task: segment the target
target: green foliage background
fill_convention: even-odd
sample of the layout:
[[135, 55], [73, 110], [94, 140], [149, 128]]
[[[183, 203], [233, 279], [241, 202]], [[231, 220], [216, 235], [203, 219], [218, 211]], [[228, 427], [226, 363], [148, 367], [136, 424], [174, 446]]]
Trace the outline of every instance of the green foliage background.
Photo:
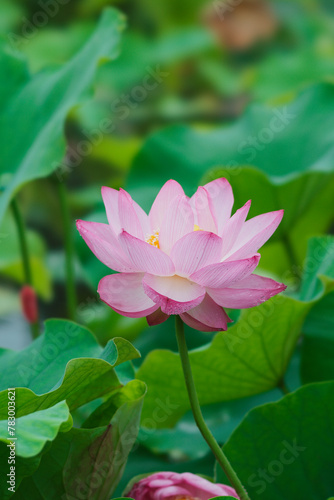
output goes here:
[[[99, 280], [110, 271], [94, 257], [75, 230], [75, 218], [106, 222], [100, 191], [101, 185], [126, 188], [147, 211], [163, 182], [174, 177], [190, 195], [198, 185], [223, 176], [231, 182], [235, 196], [235, 210], [252, 197], [251, 216], [284, 207], [286, 213], [279, 229], [261, 251], [261, 273], [287, 283], [287, 292], [252, 310], [231, 312], [235, 324], [214, 336], [186, 329], [196, 384], [206, 420], [254, 499], [297, 499], [326, 500], [334, 495], [333, 467], [334, 291], [334, 77], [333, 6], [324, 0], [266, 0], [261, 9], [270, 8], [273, 27], [266, 39], [258, 38], [264, 23], [258, 11], [252, 24], [255, 39], [240, 47], [225, 37], [232, 22], [235, 38], [240, 41], [244, 29], [238, 16], [249, 2], [231, 8], [231, 2], [187, 1], [74, 0], [70, 2], [0, 0], [0, 280], [0, 470], [7, 470], [7, 387], [15, 387], [17, 414], [17, 491], [12, 496], [1, 476], [0, 497], [29, 500], [74, 498], [80, 494], [95, 500], [107, 500], [120, 495], [133, 476], [164, 470], [198, 473], [217, 481], [226, 482], [198, 432], [190, 412], [175, 339], [173, 319], [149, 330], [144, 319], [122, 318], [99, 301], [96, 290]], [[19, 290], [26, 281], [17, 228], [10, 207], [15, 197], [25, 220], [34, 288], [38, 295], [42, 336], [33, 341], [20, 309]], [[58, 186], [66, 189], [76, 302], [73, 314], [69, 313], [66, 284], [66, 240]], [[219, 37], [209, 18], [219, 20]]]

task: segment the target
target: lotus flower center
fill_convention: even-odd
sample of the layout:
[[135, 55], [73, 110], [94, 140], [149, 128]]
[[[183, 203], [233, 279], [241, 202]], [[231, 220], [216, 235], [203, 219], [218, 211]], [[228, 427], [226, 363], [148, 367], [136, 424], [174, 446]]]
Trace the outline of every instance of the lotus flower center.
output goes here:
[[[155, 248], [160, 248], [159, 239], [159, 231], [157, 230], [146, 238], [145, 241], [151, 245], [157, 247]], [[200, 231], [202, 230], [198, 225], [194, 225], [194, 231]], [[179, 499], [182, 500], [184, 499]], [[188, 500], [187, 498], [186, 500]]]
[[151, 245], [157, 247], [155, 248], [160, 248], [159, 241], [159, 231], [155, 231], [154, 233], [147, 237], [145, 241]]

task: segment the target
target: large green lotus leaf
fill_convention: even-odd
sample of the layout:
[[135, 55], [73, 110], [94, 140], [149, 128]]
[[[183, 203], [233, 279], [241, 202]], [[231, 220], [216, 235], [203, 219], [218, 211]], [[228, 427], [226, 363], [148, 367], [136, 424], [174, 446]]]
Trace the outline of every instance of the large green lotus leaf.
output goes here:
[[[248, 414], [224, 447], [225, 453], [248, 491], [251, 498], [261, 498], [273, 500], [294, 500], [298, 499], [323, 500], [333, 495], [334, 487], [333, 469], [334, 465], [334, 435], [332, 431], [334, 424], [334, 381], [307, 385], [285, 397], [278, 402], [264, 405], [254, 409]], [[217, 471], [220, 476], [220, 471], [218, 467]]]
[[0, 80], [0, 100], [2, 104], [11, 98], [13, 88], [19, 88], [24, 85], [28, 78], [28, 70], [24, 60], [21, 54], [16, 52], [14, 53], [10, 46], [6, 45], [3, 40], [0, 40], [0, 59], [1, 73], [6, 75], [6, 79], [2, 78]]
[[127, 340], [119, 338], [111, 339], [103, 350], [88, 330], [69, 321], [61, 320], [49, 320], [46, 324], [46, 331], [44, 335], [36, 340], [27, 348], [19, 352], [1, 350], [1, 386], [3, 390], [0, 394], [0, 418], [5, 418], [7, 410], [7, 387], [20, 387], [16, 390], [17, 408], [16, 417], [25, 415], [41, 409], [47, 408], [65, 399], [71, 411], [90, 401], [119, 388], [121, 385], [114, 368], [120, 364], [138, 357], [139, 353]]
[[124, 386], [115, 391], [99, 406], [91, 414], [80, 427], [87, 428], [102, 427], [110, 421], [110, 417], [117, 409], [119, 407], [126, 403], [138, 398], [142, 395], [143, 389], [143, 382], [138, 380], [131, 380]]
[[[209, 451], [208, 445], [199, 432], [191, 411], [189, 411], [179, 420], [173, 429], [159, 428], [152, 432], [148, 429], [141, 427], [138, 438], [138, 441], [153, 452], [166, 455], [171, 458], [175, 456], [190, 459], [198, 459], [206, 455]], [[275, 401], [281, 397], [282, 393], [277, 389], [259, 395], [232, 401], [203, 406], [202, 411], [205, 420], [216, 440], [220, 443], [226, 442], [231, 433], [242, 420], [245, 414], [254, 407], [262, 404]], [[161, 419], [164, 415], [161, 411]]]
[[[195, 382], [200, 401], [202, 405], [232, 400], [265, 392], [280, 385], [300, 334], [302, 325], [312, 303], [299, 301], [293, 298], [280, 295], [253, 309], [244, 310], [239, 320], [226, 332], [219, 332], [210, 344], [189, 353]], [[148, 385], [148, 393], [144, 404], [142, 425], [149, 427], [153, 416], [158, 415], [156, 427], [172, 427], [189, 408], [189, 404], [182, 372], [179, 354], [165, 350], [155, 350], [149, 354], [137, 372], [137, 377]]]
[[[55, 389], [40, 395], [35, 394], [32, 390], [25, 388], [16, 388], [17, 411], [16, 413], [17, 417], [29, 414], [38, 410], [47, 408], [65, 399], [71, 411], [91, 401], [120, 387], [120, 383], [112, 365], [101, 359], [87, 358], [72, 359], [67, 365], [64, 376], [59, 386]], [[7, 391], [2, 391], [0, 394], [0, 418], [5, 418], [7, 411], [6, 405]]]
[[[170, 429], [156, 429], [153, 433], [149, 429], [141, 428], [137, 440], [154, 453], [162, 454], [170, 459], [182, 457], [186, 459], [192, 460], [200, 458], [210, 453], [209, 447], [199, 432], [190, 409], [178, 422], [174, 428]], [[276, 401], [282, 397], [282, 390], [277, 388], [270, 391], [253, 396], [226, 402], [203, 406], [202, 411], [205, 420], [207, 424], [218, 443], [222, 444], [226, 442], [234, 430], [241, 422], [248, 411], [257, 406]], [[298, 348], [294, 353], [285, 376], [285, 381], [290, 390], [294, 390], [301, 386], [300, 375], [300, 351]]]
[[[4, 349], [0, 349], [0, 359], [1, 363], [0, 374], [0, 390], [4, 390], [9, 387], [23, 387], [31, 389], [38, 394], [42, 394], [59, 385], [59, 381], [63, 378], [66, 367], [71, 371], [71, 364], [67, 365], [71, 360], [78, 366], [93, 366], [94, 362], [104, 360], [114, 367], [123, 362], [139, 357], [139, 353], [127, 340], [120, 338], [115, 338], [109, 342], [103, 350], [89, 330], [71, 321], [56, 319], [52, 319], [45, 322], [45, 333], [23, 350], [18, 352]], [[86, 360], [82, 363], [77, 359], [72, 358], [103, 358], [99, 360], [91, 359]]]
[[[114, 338], [102, 349], [88, 330], [72, 322], [61, 320], [51, 320], [46, 323], [46, 333], [26, 349], [20, 352], [1, 350], [2, 372], [2, 380], [3, 388], [16, 379], [17, 384], [26, 384], [29, 388], [16, 388], [16, 415], [18, 424], [23, 433], [26, 429], [20, 422], [27, 423], [30, 430], [30, 437], [33, 441], [33, 434], [43, 416], [47, 415], [50, 408], [57, 408], [66, 403], [67, 410], [73, 410], [111, 392], [115, 394], [116, 401], [125, 408], [133, 403], [135, 396], [143, 398], [144, 386], [142, 382], [135, 381], [134, 384], [141, 387], [143, 391], [132, 391], [126, 386], [122, 388], [114, 368], [127, 361], [139, 356], [138, 352], [126, 339]], [[18, 469], [17, 486], [23, 477], [31, 475], [38, 467], [42, 456], [47, 450], [47, 444], [41, 449], [43, 437], [52, 436], [52, 423], [38, 434], [35, 445], [30, 446], [31, 454], [37, 454], [18, 461]], [[8, 414], [8, 390], [3, 390], [0, 394], [0, 418], [6, 422]], [[127, 396], [126, 401], [119, 394], [123, 389]], [[59, 410], [56, 414], [60, 417], [63, 412]], [[40, 396], [31, 390], [39, 391]], [[86, 356], [71, 359], [76, 356]], [[37, 499], [40, 493], [36, 492]]]
[[[16, 454], [21, 457], [28, 458], [38, 455], [42, 450], [47, 441], [53, 441], [59, 432], [66, 432], [70, 430], [72, 426], [72, 418], [69, 412], [69, 409], [65, 401], [62, 401], [57, 404], [46, 409], [37, 411], [31, 414], [17, 418], [15, 422], [15, 436], [17, 441], [16, 446]], [[0, 441], [8, 445], [11, 439], [8, 435], [8, 424], [7, 420], [0, 420]], [[1, 452], [5, 451], [1, 447]]]
[[[39, 466], [42, 454], [45, 453], [59, 432], [68, 432], [72, 426], [72, 420], [67, 403], [63, 401], [53, 406], [43, 410], [39, 410], [32, 414], [25, 416], [16, 418], [15, 427], [15, 455], [16, 489], [24, 477], [29, 476], [34, 473]], [[13, 462], [9, 463], [8, 459], [9, 455], [9, 450], [8, 446], [12, 441], [8, 438], [7, 415], [4, 420], [0, 421], [0, 465], [2, 471], [8, 471]], [[9, 478], [3, 474], [2, 478], [6, 478], [5, 481], [0, 481], [0, 490], [1, 498], [6, 499], [14, 495], [8, 489], [9, 484], [5, 482]]]
[[28, 43], [24, 43], [25, 39], [18, 38], [15, 45], [25, 54], [29, 62], [29, 66], [34, 73], [47, 66], [66, 63], [75, 53], [79, 51], [94, 30], [94, 23], [90, 21], [86, 22], [78, 21], [62, 27], [53, 26], [47, 27], [42, 30], [37, 31], [34, 36], [30, 39]]
[[[2, 80], [16, 81], [16, 85], [9, 87], [11, 92], [2, 103], [1, 128], [1, 161], [2, 183], [6, 188], [0, 199], [0, 217], [2, 217], [13, 194], [25, 183], [31, 180], [46, 176], [55, 170], [64, 156], [66, 145], [63, 128], [66, 117], [70, 109], [87, 96], [94, 79], [97, 65], [102, 59], [115, 57], [124, 21], [122, 16], [114, 9], [106, 9], [96, 30], [78, 54], [65, 65], [57, 69], [45, 70], [30, 78], [24, 62], [16, 57], [12, 60], [7, 55], [7, 64], [1, 66]], [[25, 73], [25, 79], [19, 76]], [[15, 138], [12, 136], [15, 129]]]
[[[333, 273], [329, 257], [332, 253], [332, 238], [314, 240], [308, 259], [305, 263], [305, 277], [299, 297], [279, 295], [255, 308], [242, 311], [239, 319], [228, 331], [218, 333], [210, 344], [190, 352], [190, 358], [201, 405], [221, 402], [259, 394], [280, 386], [308, 313], [326, 297], [331, 297], [333, 288]], [[179, 355], [168, 350], [154, 350], [147, 356], [137, 373], [137, 377], [147, 383], [148, 392], [143, 411], [143, 427], [149, 427], [152, 416], [159, 415], [157, 427], [172, 427], [189, 408]], [[161, 415], [161, 404], [164, 409], [163, 419]], [[317, 274], [321, 274], [321, 281], [317, 279]]]
[[4, 390], [9, 387], [26, 387], [31, 389], [38, 393], [42, 393], [51, 389], [59, 380], [63, 375], [66, 365], [72, 358], [83, 357], [99, 357], [102, 349], [98, 344], [91, 332], [83, 327], [70, 321], [54, 319], [45, 321], [45, 332], [27, 347], [20, 351], [15, 351], [4, 349], [0, 349], [0, 354], [1, 368], [0, 389]]
[[311, 239], [309, 243], [308, 251], [305, 263], [305, 268], [301, 285], [300, 296], [301, 300], [309, 300], [316, 295], [322, 293], [324, 289], [324, 280], [319, 278], [334, 278], [334, 237], [330, 235]]
[[38, 499], [58, 500], [62, 498], [78, 498], [82, 497], [94, 500], [104, 500], [110, 497], [122, 476], [128, 455], [136, 439], [139, 427], [141, 409], [146, 389], [145, 384], [138, 382], [132, 398], [128, 394], [129, 398], [118, 407], [107, 425], [101, 427], [89, 429], [73, 429], [67, 433], [59, 434], [53, 443], [49, 451], [43, 455], [39, 468], [32, 476], [24, 480], [13, 498], [18, 499], [34, 498]]
[[[253, 203], [250, 216], [272, 210], [285, 209], [283, 222], [270, 241], [272, 246], [267, 253], [265, 246], [262, 266], [280, 274], [293, 264], [300, 264], [305, 255], [307, 241], [309, 237], [327, 230], [333, 218], [334, 202], [334, 134], [332, 125], [334, 109], [334, 86], [323, 84], [304, 91], [295, 101], [277, 108], [259, 104], [252, 104], [242, 117], [233, 124], [208, 130], [179, 125], [168, 128], [155, 134], [149, 138], [136, 158], [129, 179], [129, 188], [136, 200], [148, 209], [162, 184], [170, 178], [176, 178], [190, 195], [199, 184], [221, 176], [227, 177], [231, 182], [236, 199], [235, 208], [238, 208], [251, 198]], [[312, 121], [312, 130], [306, 125]]]
[[327, 296], [311, 311], [306, 320], [303, 330], [304, 334], [302, 348], [301, 375], [303, 383], [315, 382], [329, 380], [334, 380], [334, 292]]
[[334, 207], [334, 174], [328, 173], [306, 173], [288, 181], [278, 185], [272, 182], [266, 174], [254, 168], [246, 167], [240, 167], [237, 174], [229, 169], [213, 169], [203, 178], [203, 182], [209, 181], [216, 178], [225, 177], [231, 182], [234, 191], [235, 201], [235, 207], [242, 207], [251, 197], [252, 205], [249, 217], [255, 216], [259, 214], [284, 208], [284, 217], [279, 227], [269, 241], [261, 251], [261, 267], [268, 269], [288, 279], [292, 276], [298, 263], [302, 263], [305, 257], [308, 241], [310, 237], [327, 231], [333, 219]]
[[[114, 119], [113, 126], [120, 130], [125, 126], [121, 122], [131, 113], [130, 121], [135, 124], [142, 121], [146, 122], [148, 117], [152, 115], [162, 120], [181, 119], [189, 114], [192, 116], [198, 105], [175, 97], [175, 89], [179, 86], [184, 87], [184, 78], [178, 67], [183, 63], [190, 60], [191, 64], [201, 56], [208, 53], [214, 46], [213, 36], [209, 31], [197, 25], [185, 27], [165, 31], [161, 34], [144, 36], [138, 32], [127, 30], [121, 40], [121, 52], [119, 57], [114, 61], [103, 66], [96, 77], [102, 99], [99, 103], [88, 103], [80, 107], [75, 116], [82, 129], [95, 129], [105, 117], [105, 109], [112, 107]], [[117, 143], [115, 151], [106, 149], [109, 138], [102, 147], [94, 148], [90, 160], [93, 160], [96, 153], [104, 153], [100, 161], [112, 163], [117, 170], [124, 164], [124, 159], [117, 157]], [[147, 99], [142, 98], [140, 103], [136, 96], [139, 86], [147, 96]], [[130, 150], [121, 154], [123, 158], [128, 159]], [[116, 180], [118, 185], [123, 185], [122, 178]], [[128, 104], [129, 95], [133, 103]]]
[[99, 357], [102, 349], [98, 344], [93, 335], [87, 329], [72, 322], [64, 320], [53, 319], [45, 322], [45, 333], [33, 342], [27, 347], [19, 352], [10, 350], [2, 349], [0, 351], [1, 368], [0, 389], [4, 390], [9, 387], [26, 387], [31, 389], [38, 393], [46, 392], [56, 385], [64, 373], [65, 368], [67, 364], [72, 358], [85, 357]]
[[[307, 318], [303, 329], [304, 335], [302, 347], [302, 357], [301, 370], [302, 378], [305, 383], [321, 381], [334, 379], [334, 291], [324, 297], [311, 311]], [[308, 254], [306, 261], [306, 272], [302, 281], [301, 296], [306, 299], [315, 293], [320, 293], [323, 289], [323, 283], [318, 276], [334, 277], [334, 238], [330, 236], [312, 239], [309, 244]]]
[[[41, 453], [33, 457], [28, 458], [24, 458], [17, 455], [16, 457], [15, 466], [16, 478], [15, 476], [16, 484], [16, 489], [24, 477], [28, 477], [34, 473], [37, 469], [40, 463], [41, 458], [43, 451]], [[0, 442], [0, 465], [2, 471], [9, 471], [10, 464], [8, 464], [8, 449], [5, 444]], [[16, 498], [16, 493], [14, 497], [14, 495], [7, 489], [10, 485], [6, 483], [7, 479], [6, 475], [2, 474], [0, 481], [0, 494], [2, 499], [6, 500], [9, 498]], [[50, 443], [46, 443], [45, 450], [49, 447]], [[32, 498], [39, 499], [38, 495]]]
[[[333, 157], [334, 148], [333, 144], [332, 115], [334, 108], [334, 87], [329, 84], [322, 84], [303, 91], [294, 102], [275, 108], [269, 105], [257, 104], [250, 105], [243, 116], [231, 125], [226, 125], [211, 129], [204, 129], [181, 125], [173, 126], [154, 134], [149, 138], [136, 158], [128, 184], [133, 188], [137, 187], [139, 193], [144, 185], [152, 187], [151, 199], [146, 202], [152, 201], [153, 191], [160, 188], [162, 183], [172, 177], [181, 182], [188, 192], [196, 188], [203, 175], [211, 168], [219, 166], [231, 168], [237, 177], [239, 167], [248, 166], [256, 167], [268, 176], [272, 183], [279, 185], [305, 172], [334, 172]], [[142, 193], [143, 199], [151, 193]], [[312, 130], [307, 126], [312, 121]]]
[[[25, 283], [24, 271], [22, 261], [18, 232], [12, 217], [8, 214], [3, 220], [0, 226], [0, 237], [1, 241], [0, 248], [0, 275], [11, 278], [20, 283]], [[51, 276], [45, 262], [45, 247], [44, 243], [39, 235], [32, 231], [27, 231], [27, 242], [29, 249], [33, 280], [33, 285], [36, 291], [45, 299], [50, 299], [51, 293]]]
[[[256, 100], [275, 100], [279, 96], [285, 95], [290, 92], [295, 92], [304, 88], [308, 85], [321, 81], [325, 81], [333, 76], [332, 60], [334, 48], [329, 35], [328, 40], [332, 45], [330, 48], [319, 48], [319, 44], [313, 39], [313, 46], [309, 47], [303, 46], [289, 52], [285, 50], [277, 53], [271, 53], [270, 56], [257, 67], [253, 75], [254, 79], [251, 83], [253, 90], [252, 94]], [[284, 78], [273, 78], [274, 71], [284, 75]]]
[[117, 337], [109, 341], [101, 353], [100, 358], [105, 360], [115, 367], [123, 363], [140, 357], [139, 351], [126, 339]]

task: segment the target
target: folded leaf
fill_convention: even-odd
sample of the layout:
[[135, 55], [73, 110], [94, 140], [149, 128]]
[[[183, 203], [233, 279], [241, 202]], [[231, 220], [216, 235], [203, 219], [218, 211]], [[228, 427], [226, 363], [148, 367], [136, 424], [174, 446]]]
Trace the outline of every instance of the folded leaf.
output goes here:
[[[65, 401], [61, 402], [46, 409], [37, 411], [33, 414], [17, 418], [15, 423], [16, 429], [15, 438], [16, 436], [16, 454], [21, 457], [28, 458], [37, 455], [43, 448], [47, 441], [53, 441], [59, 432], [66, 432], [70, 430], [72, 426], [72, 418], [69, 412], [69, 409]], [[5, 419], [0, 422], [0, 441], [8, 445], [11, 439], [8, 435], [8, 425]], [[3, 453], [3, 448], [1, 445], [1, 450]]]
[[42, 456], [40, 466], [33, 475], [23, 481], [16, 494], [19, 499], [30, 498], [40, 498], [34, 495], [36, 490], [41, 497], [50, 500], [58, 500], [63, 497], [67, 499], [84, 497], [93, 500], [103, 500], [110, 498], [122, 476], [128, 455], [136, 439], [139, 427], [140, 416], [143, 400], [146, 390], [145, 384], [139, 382], [137, 386], [138, 390], [125, 402], [119, 406], [107, 425], [90, 429], [73, 429], [67, 433], [59, 434], [49, 450]]
[[[62, 401], [54, 406], [25, 416], [16, 418], [15, 427], [15, 440], [11, 440], [8, 434], [7, 423], [7, 419], [0, 422], [0, 465], [2, 471], [10, 471], [10, 466], [15, 466], [15, 491], [24, 477], [33, 474], [40, 464], [41, 456], [45, 453], [59, 433], [66, 433], [71, 429], [73, 421], [66, 402]], [[6, 499], [10, 497], [12, 493], [8, 488], [10, 485], [5, 482], [0, 482], [0, 492], [1, 498]], [[10, 453], [11, 449], [15, 455], [15, 461], [13, 462]]]
[[[106, 367], [103, 361], [107, 362], [112, 368], [126, 361], [131, 360], [140, 356], [139, 352], [126, 339], [118, 338], [109, 341], [103, 350], [89, 330], [71, 321], [55, 319], [45, 321], [45, 333], [23, 350], [18, 352], [4, 349], [0, 349], [0, 390], [5, 390], [9, 387], [26, 387], [38, 394], [42, 394], [58, 387], [63, 379], [65, 370], [69, 373], [78, 368], [83, 369], [95, 366]], [[101, 358], [99, 359], [76, 360], [73, 358]]]

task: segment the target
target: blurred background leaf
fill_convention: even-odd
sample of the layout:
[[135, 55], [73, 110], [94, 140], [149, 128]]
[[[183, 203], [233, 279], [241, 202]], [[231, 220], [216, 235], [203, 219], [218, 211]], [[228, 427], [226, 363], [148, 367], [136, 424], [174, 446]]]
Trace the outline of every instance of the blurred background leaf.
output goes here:
[[[3, 215], [12, 195], [25, 183], [30, 180], [46, 176], [57, 169], [63, 158], [65, 151], [65, 140], [63, 134], [63, 126], [66, 116], [70, 109], [87, 96], [87, 92], [90, 88], [94, 79], [96, 66], [102, 58], [116, 57], [121, 28], [125, 22], [115, 10], [107, 10], [104, 15], [97, 30], [81, 51], [65, 66], [57, 70], [42, 72], [30, 79], [27, 73], [25, 81], [15, 88], [11, 88], [11, 98], [3, 102], [3, 111], [1, 115], [1, 122], [3, 127], [2, 142], [2, 164], [1, 168], [3, 183], [6, 188], [0, 199], [0, 215]], [[1, 69], [5, 76], [11, 67], [15, 74], [22, 71], [19, 61], [15, 66], [9, 55]], [[11, 134], [15, 125], [18, 142], [12, 140], [5, 134]], [[108, 36], [112, 32], [112, 37]]]
[[[330, 380], [334, 379], [334, 366], [333, 362], [334, 356], [334, 294], [332, 291], [317, 304], [308, 316], [303, 329], [304, 335], [302, 350], [302, 356], [301, 371], [303, 382], [306, 383]], [[326, 278], [334, 278], [334, 239], [331, 235], [326, 237], [316, 238], [310, 240], [308, 251], [308, 268], [303, 280], [300, 293], [303, 298], [307, 298], [313, 293], [321, 293], [326, 282]]]
[[[108, 424], [122, 404], [135, 404], [134, 422], [138, 421], [141, 403], [139, 381], [132, 379], [151, 362], [146, 356], [154, 349], [176, 351], [173, 320], [149, 329], [145, 319], [123, 318], [99, 301], [96, 289], [101, 277], [111, 272], [93, 256], [75, 230], [75, 219], [106, 221], [100, 191], [102, 185], [127, 188], [147, 209], [163, 182], [172, 177], [181, 181], [189, 195], [201, 184], [220, 176], [228, 177], [235, 192], [235, 209], [252, 197], [252, 215], [279, 208], [286, 209], [282, 227], [262, 250], [261, 273], [279, 278], [290, 286], [284, 304], [295, 304], [264, 322], [269, 339], [283, 321], [287, 331], [278, 334], [272, 345], [280, 346], [282, 367], [271, 351], [268, 356], [280, 377], [285, 372], [285, 384], [293, 391], [303, 383], [333, 379], [333, 292], [321, 298], [332, 277], [331, 240], [322, 236], [333, 231], [334, 167], [333, 137], [334, 79], [333, 4], [327, 0], [245, 0], [232, 7], [222, 0], [171, 1], [75, 0], [63, 5], [45, 0], [2, 0], [0, 4], [0, 71], [6, 76], [0, 79], [0, 99], [3, 104], [1, 188], [0, 203], [3, 207], [19, 188], [19, 202], [27, 227], [34, 286], [39, 294], [40, 319], [67, 316], [63, 230], [57, 188], [59, 180], [50, 175], [54, 161], [59, 165], [58, 176], [66, 184], [75, 250], [74, 269], [78, 299], [77, 320], [92, 330], [99, 340], [99, 344], [88, 331], [71, 323], [48, 322], [44, 336], [20, 353], [13, 352], [29, 345], [30, 335], [20, 311], [19, 290], [23, 282], [16, 227], [7, 212], [0, 227], [0, 311], [1, 345], [13, 348], [0, 352], [4, 390], [12, 380], [40, 394], [57, 391], [71, 358], [84, 367], [88, 357], [92, 366], [101, 367], [102, 344], [113, 358], [111, 339], [121, 337], [133, 341], [143, 358], [130, 360], [113, 369], [121, 387], [72, 411], [75, 429], [59, 436], [37, 456], [27, 459], [18, 458], [18, 467], [26, 477], [14, 498], [57, 499], [65, 492], [62, 473], [70, 445], [77, 449], [82, 425]], [[162, 470], [189, 471], [213, 477], [213, 460], [199, 434], [183, 399], [178, 417], [167, 415], [169, 422], [178, 420], [174, 428], [159, 428], [153, 416], [157, 406], [149, 392], [147, 400], [152, 412], [145, 410], [153, 431], [144, 426], [115, 495], [121, 496], [127, 482], [137, 474]], [[251, 408], [278, 400], [282, 392], [268, 383], [261, 394], [240, 398], [246, 392], [234, 391], [235, 400], [206, 404], [204, 414], [218, 441], [223, 444]], [[192, 356], [203, 356], [211, 339], [205, 334], [186, 329]], [[306, 316], [303, 326], [293, 315], [304, 300], [319, 299]], [[28, 174], [10, 179], [20, 163], [15, 159], [29, 152]], [[42, 137], [33, 157], [30, 148], [43, 120], [49, 124], [48, 133]], [[267, 374], [263, 345], [254, 354], [263, 362], [256, 369]], [[272, 120], [287, 107], [295, 116], [291, 121], [284, 113], [280, 123]], [[234, 311], [232, 333], [245, 321]], [[73, 327], [80, 333], [64, 346], [62, 342]], [[100, 437], [99, 431], [86, 429], [87, 442]], [[28, 366], [28, 382], [24, 383], [17, 367]], [[56, 89], [52, 79], [67, 72]], [[56, 349], [61, 349], [51, 362], [45, 357]], [[177, 372], [167, 381], [180, 386]], [[79, 52], [82, 61], [76, 68], [72, 65]], [[121, 13], [103, 11], [110, 6], [118, 8]], [[326, 257], [311, 266], [316, 254]], [[124, 17], [128, 20], [125, 32], [120, 32]], [[284, 350], [284, 334], [289, 346]]]

